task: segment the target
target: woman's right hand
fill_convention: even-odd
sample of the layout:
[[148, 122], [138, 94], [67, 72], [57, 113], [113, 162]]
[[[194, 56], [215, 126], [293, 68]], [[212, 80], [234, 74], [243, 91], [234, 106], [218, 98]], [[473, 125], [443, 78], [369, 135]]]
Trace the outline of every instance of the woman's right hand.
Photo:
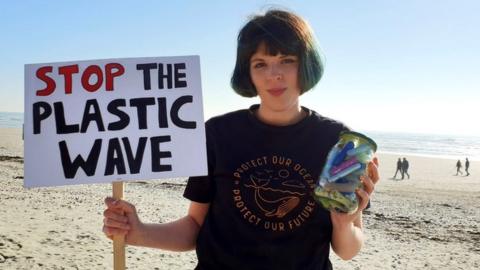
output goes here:
[[125, 244], [135, 245], [141, 242], [142, 224], [137, 214], [135, 206], [128, 202], [123, 200], [116, 200], [110, 197], [106, 197], [105, 202], [107, 208], [104, 212], [103, 231], [108, 238], [113, 239], [113, 236], [116, 235], [125, 236]]

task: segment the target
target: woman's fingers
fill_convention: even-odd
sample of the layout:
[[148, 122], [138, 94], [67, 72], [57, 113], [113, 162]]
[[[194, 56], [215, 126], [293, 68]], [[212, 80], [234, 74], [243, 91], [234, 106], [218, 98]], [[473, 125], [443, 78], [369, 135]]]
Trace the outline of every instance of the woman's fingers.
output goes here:
[[128, 223], [123, 221], [119, 221], [109, 218], [104, 218], [104, 225], [108, 227], [116, 228], [125, 230], [129, 230], [130, 228], [129, 224]]
[[116, 209], [111, 209], [107, 208], [104, 212], [104, 217], [107, 218], [121, 222], [126, 223], [128, 222], [128, 218], [121, 212], [120, 212]]
[[104, 201], [108, 208], [109, 207], [113, 207], [114, 205], [113, 203], [117, 200], [111, 197], [106, 197]]
[[104, 217], [103, 221], [104, 225], [102, 230], [107, 236], [112, 239], [113, 235], [127, 235], [133, 225], [133, 228], [138, 222], [138, 215], [137, 217], [135, 206], [125, 201], [121, 200], [117, 200], [111, 197], [107, 197], [105, 200], [105, 204], [107, 205], [107, 209], [103, 213]]
[[375, 156], [372, 161], [373, 161], [376, 166], [378, 167], [379, 166], [379, 162], [377, 157]]
[[366, 207], [368, 203], [369, 199], [369, 193], [366, 191], [362, 189], [357, 189], [356, 192], [357, 196], [361, 197], [360, 198], [360, 204], [359, 204], [357, 212], [359, 211], [363, 211]]
[[127, 235], [128, 231], [129, 230], [126, 230], [115, 228], [104, 226], [103, 227], [103, 231], [104, 233], [108, 238], [113, 239], [113, 236], [116, 235]]
[[368, 194], [372, 194], [374, 190], [375, 185], [370, 177], [363, 175], [359, 177], [361, 178], [360, 179], [363, 184], [363, 188]]
[[118, 200], [111, 197], [107, 197], [105, 200], [105, 204], [106, 204], [108, 208], [112, 209], [116, 209], [121, 210], [126, 213], [128, 214], [137, 212], [136, 211], [135, 206], [123, 200]]
[[104, 217], [103, 224], [104, 222], [103, 231], [111, 240], [113, 236], [114, 235], [126, 235], [130, 229], [130, 225], [128, 223], [128, 218], [125, 216], [117, 213], [113, 210], [108, 209], [104, 211]]
[[372, 181], [375, 184], [379, 181], [380, 177], [379, 178], [378, 165], [378, 159], [375, 157], [372, 161], [368, 163], [367, 168], [368, 176]]

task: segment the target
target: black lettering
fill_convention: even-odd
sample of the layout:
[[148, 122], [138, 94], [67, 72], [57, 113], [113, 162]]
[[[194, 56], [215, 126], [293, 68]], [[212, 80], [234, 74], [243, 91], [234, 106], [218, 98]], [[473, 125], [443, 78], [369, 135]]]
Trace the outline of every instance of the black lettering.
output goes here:
[[178, 63], [174, 64], [175, 82], [175, 88], [182, 88], [187, 87], [187, 82], [184, 80], [179, 80], [182, 78], [186, 78], [186, 73], [181, 73], [180, 70], [183, 69], [183, 71], [186, 67], [185, 63]]
[[52, 105], [54, 105], [54, 109], [56, 125], [57, 134], [61, 134], [78, 133], [79, 131], [79, 126], [78, 124], [74, 124], [70, 125], [66, 124], [65, 116], [64, 112], [63, 103], [61, 102], [56, 102]]
[[119, 119], [118, 121], [110, 123], [108, 126], [108, 130], [116, 131], [117, 130], [121, 130], [128, 126], [130, 121], [129, 115], [123, 111], [118, 108], [121, 107], [125, 107], [126, 105], [126, 100], [124, 99], [115, 99], [108, 104], [107, 109], [110, 113], [118, 117]]
[[51, 115], [52, 111], [52, 109], [50, 105], [46, 102], [41, 102], [41, 101], [33, 104], [33, 133], [38, 135], [41, 131], [41, 121], [46, 119]]
[[164, 158], [168, 158], [172, 156], [170, 151], [160, 151], [160, 143], [164, 142], [168, 142], [172, 140], [170, 136], [159, 136], [150, 138], [151, 148], [151, 150], [152, 172], [171, 171], [173, 166], [169, 165], [162, 165], [161, 163], [161, 159]]
[[164, 65], [160, 63], [158, 65], [158, 85], [159, 89], [164, 89], [164, 79], [168, 80], [167, 81], [167, 88], [170, 89], [172, 88], [172, 65], [170, 64], [166, 64], [167, 71], [165, 75], [164, 70]]
[[139, 129], [146, 129], [147, 127], [147, 106], [156, 104], [155, 103], [155, 98], [151, 97], [147, 97], [149, 98], [135, 98], [130, 100], [130, 106], [136, 107], [137, 109], [137, 113], [138, 119]]
[[151, 69], [155, 69], [157, 68], [157, 64], [155, 63], [147, 63], [145, 64], [137, 64], [136, 69], [138, 70], [142, 70], [143, 72], [144, 86], [144, 90], [150, 90], [151, 88], [151, 80], [150, 71]]
[[[102, 118], [100, 109], [98, 103], [95, 99], [91, 99], [86, 101], [85, 109], [84, 111], [80, 132], [84, 134], [87, 130], [90, 124], [90, 122], [95, 121], [97, 125], [98, 130], [101, 131], [105, 131], [105, 129]], [[91, 108], [93, 108], [93, 112], [91, 114], [90, 112]]]
[[85, 161], [81, 155], [77, 155], [72, 164], [68, 148], [65, 141], [60, 141], [59, 144], [61, 160], [65, 178], [69, 179], [74, 178], [79, 167], [81, 167], [87, 176], [93, 176], [95, 173], [97, 165], [102, 143], [102, 139], [96, 139], [86, 161]]
[[159, 128], [168, 128], [168, 118], [167, 111], [166, 98], [162, 97], [161, 98], [157, 98], [158, 104], [158, 116]]
[[196, 122], [192, 121], [185, 121], [179, 118], [179, 111], [182, 106], [187, 103], [192, 103], [193, 99], [194, 98], [190, 95], [186, 96], [182, 96], [175, 100], [173, 104], [172, 105], [170, 113], [171, 119], [174, 124], [179, 127], [187, 129], [195, 129], [196, 127]]
[[115, 171], [115, 167], [117, 170], [117, 174], [125, 174], [126, 172], [124, 159], [119, 140], [118, 138], [113, 138], [109, 140], [106, 160], [106, 164], [104, 176], [111, 175], [113, 175]]
[[123, 137], [122, 139], [124, 146], [131, 174], [135, 174], [139, 173], [142, 163], [145, 148], [147, 140], [147, 137], [140, 137], [135, 156], [134, 157], [133, 153], [128, 137]]

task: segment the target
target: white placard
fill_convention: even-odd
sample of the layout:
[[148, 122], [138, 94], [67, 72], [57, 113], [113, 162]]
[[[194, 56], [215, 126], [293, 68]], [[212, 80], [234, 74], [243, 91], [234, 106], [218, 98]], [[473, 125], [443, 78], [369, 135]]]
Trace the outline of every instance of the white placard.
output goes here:
[[179, 57], [162, 57], [110, 59], [39, 64], [29, 64], [25, 66], [24, 183], [25, 187], [53, 186], [135, 180], [140, 179], [153, 179], [207, 175], [206, 148], [201, 87], [199, 56], [181, 56]]

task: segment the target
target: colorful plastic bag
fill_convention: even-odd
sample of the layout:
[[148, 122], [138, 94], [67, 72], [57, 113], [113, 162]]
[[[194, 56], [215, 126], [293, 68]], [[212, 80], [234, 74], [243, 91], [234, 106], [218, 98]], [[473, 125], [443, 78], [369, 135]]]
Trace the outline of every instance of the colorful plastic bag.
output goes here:
[[358, 207], [358, 200], [354, 190], [361, 187], [361, 183], [359, 177], [366, 173], [367, 164], [372, 160], [377, 149], [376, 143], [370, 138], [358, 132], [347, 131], [340, 134], [339, 140], [330, 151], [314, 192], [314, 199], [318, 202], [326, 209], [340, 212], [349, 213], [355, 212]]

